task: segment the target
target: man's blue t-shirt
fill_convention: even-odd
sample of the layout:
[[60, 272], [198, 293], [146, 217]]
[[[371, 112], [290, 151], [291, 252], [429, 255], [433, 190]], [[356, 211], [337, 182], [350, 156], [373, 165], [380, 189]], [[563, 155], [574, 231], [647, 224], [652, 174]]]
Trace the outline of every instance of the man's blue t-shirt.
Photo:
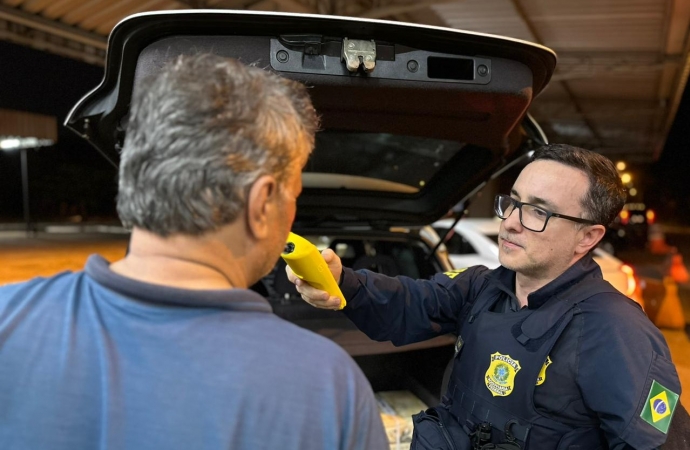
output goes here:
[[67, 272], [51, 277], [0, 287], [0, 449], [166, 449], [316, 449], [382, 449], [388, 446], [370, 385], [352, 359], [335, 343], [274, 316], [267, 301], [250, 290], [186, 290], [143, 283], [113, 273], [104, 259], [93, 255], [88, 261], [84, 272]]

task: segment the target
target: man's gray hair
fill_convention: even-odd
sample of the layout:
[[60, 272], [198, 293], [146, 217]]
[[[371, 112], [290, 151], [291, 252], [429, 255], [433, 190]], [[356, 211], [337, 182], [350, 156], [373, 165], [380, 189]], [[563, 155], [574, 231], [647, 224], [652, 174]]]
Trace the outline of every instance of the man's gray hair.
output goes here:
[[246, 66], [236, 60], [208, 54], [180, 56], [163, 68], [160, 73], [137, 86], [133, 96], [120, 165], [117, 209], [124, 226], [142, 228], [161, 236], [177, 233], [199, 235], [234, 221], [244, 208], [248, 191], [257, 178], [266, 174], [274, 175], [280, 184], [285, 180], [286, 170], [298, 160], [304, 161], [313, 148], [318, 119], [304, 85], [255, 67]]

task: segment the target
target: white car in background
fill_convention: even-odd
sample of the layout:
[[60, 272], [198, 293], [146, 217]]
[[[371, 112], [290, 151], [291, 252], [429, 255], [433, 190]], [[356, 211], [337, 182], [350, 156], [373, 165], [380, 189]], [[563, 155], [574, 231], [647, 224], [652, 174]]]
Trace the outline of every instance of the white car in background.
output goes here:
[[[483, 265], [493, 270], [500, 265], [498, 257], [499, 250], [497, 242], [501, 220], [497, 218], [463, 218], [456, 224], [454, 228], [445, 238], [445, 243], [451, 262], [455, 268], [469, 267], [475, 265]], [[644, 307], [641, 291], [638, 280], [632, 267], [600, 248], [595, 248], [594, 253], [594, 260], [600, 265], [604, 278], [617, 289]], [[442, 238], [446, 235], [447, 230], [453, 225], [454, 219], [444, 219], [433, 223], [432, 226]]]

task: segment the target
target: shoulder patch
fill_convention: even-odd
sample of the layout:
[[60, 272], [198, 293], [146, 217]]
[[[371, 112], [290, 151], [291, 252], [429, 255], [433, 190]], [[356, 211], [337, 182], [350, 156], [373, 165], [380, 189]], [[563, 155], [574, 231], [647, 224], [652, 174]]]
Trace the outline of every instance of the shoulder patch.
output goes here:
[[673, 415], [679, 399], [679, 395], [666, 388], [655, 380], [653, 380], [650, 390], [640, 416], [644, 421], [663, 433], [667, 434]]
[[550, 356], [547, 355], [547, 356], [546, 360], [541, 369], [536, 382], [536, 386], [539, 386], [543, 384], [546, 379], [546, 370], [552, 363], [552, 359], [551, 361]]
[[444, 271], [444, 275], [448, 276], [451, 279], [455, 278], [457, 276], [461, 273], [467, 270], [467, 267], [464, 268], [458, 269], [456, 269], [451, 271], [445, 272]]

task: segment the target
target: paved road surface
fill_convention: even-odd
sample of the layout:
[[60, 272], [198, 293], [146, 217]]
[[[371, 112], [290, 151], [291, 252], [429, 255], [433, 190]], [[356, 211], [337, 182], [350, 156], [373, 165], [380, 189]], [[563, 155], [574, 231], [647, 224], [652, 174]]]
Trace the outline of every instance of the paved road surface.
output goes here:
[[126, 250], [129, 236], [121, 235], [99, 235], [95, 234], [85, 235], [64, 234], [66, 235], [40, 233], [34, 238], [28, 239], [20, 236], [24, 233], [9, 235], [6, 232], [4, 237], [0, 234], [0, 284], [19, 281], [39, 276], [49, 276], [64, 270], [81, 270], [90, 254], [99, 253], [111, 262], [124, 257]]

